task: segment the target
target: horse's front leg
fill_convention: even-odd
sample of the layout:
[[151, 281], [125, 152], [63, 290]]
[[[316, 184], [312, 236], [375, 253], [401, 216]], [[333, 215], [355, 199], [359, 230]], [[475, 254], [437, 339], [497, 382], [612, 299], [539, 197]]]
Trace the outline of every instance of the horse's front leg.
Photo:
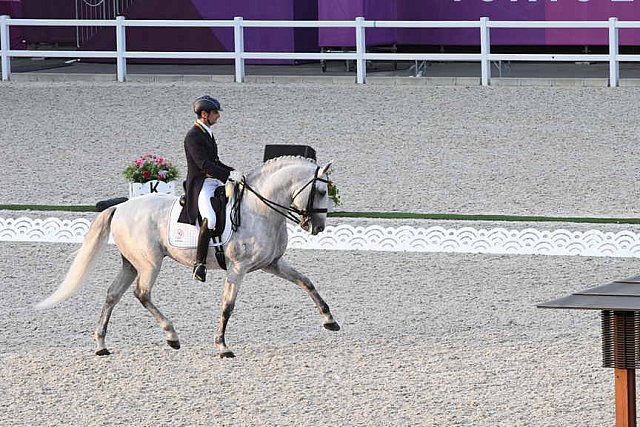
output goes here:
[[216, 348], [219, 352], [220, 358], [235, 357], [234, 353], [227, 347], [225, 340], [225, 332], [228, 321], [233, 311], [239, 287], [243, 278], [243, 274], [232, 273], [230, 272], [225, 279], [224, 287], [221, 304], [221, 314], [214, 342]]
[[324, 319], [323, 325], [327, 330], [336, 331], [340, 330], [340, 326], [334, 319], [330, 311], [329, 307], [319, 294], [310, 280], [287, 263], [283, 258], [279, 258], [271, 264], [263, 269], [264, 271], [285, 279], [297, 285], [306, 291], [310, 297], [311, 297]]

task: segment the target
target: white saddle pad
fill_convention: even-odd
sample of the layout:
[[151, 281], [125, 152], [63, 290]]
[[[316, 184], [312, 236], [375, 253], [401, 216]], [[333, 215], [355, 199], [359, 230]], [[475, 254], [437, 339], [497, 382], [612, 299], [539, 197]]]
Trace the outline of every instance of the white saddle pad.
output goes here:
[[[182, 208], [179, 203], [179, 198], [172, 204], [168, 230], [168, 239], [169, 245], [179, 248], [196, 248], [199, 231], [199, 226], [181, 223], [177, 221]], [[211, 238], [209, 245], [210, 247], [224, 245], [230, 240], [232, 234], [231, 219], [230, 220], [231, 212], [232, 200], [229, 200], [226, 207], [226, 219], [225, 228], [221, 236], [221, 243], [214, 243]]]

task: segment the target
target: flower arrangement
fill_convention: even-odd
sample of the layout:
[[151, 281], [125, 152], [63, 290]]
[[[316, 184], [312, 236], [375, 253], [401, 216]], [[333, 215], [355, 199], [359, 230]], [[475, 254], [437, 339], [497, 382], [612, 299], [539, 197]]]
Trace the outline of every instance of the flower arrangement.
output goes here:
[[128, 181], [135, 183], [145, 183], [154, 180], [165, 182], [169, 182], [175, 180], [178, 175], [178, 171], [176, 167], [165, 158], [151, 154], [147, 154], [135, 160], [125, 168], [123, 174]]
[[335, 206], [339, 206], [341, 203], [340, 192], [335, 183], [328, 174], [327, 176], [328, 182], [328, 196], [333, 202]]

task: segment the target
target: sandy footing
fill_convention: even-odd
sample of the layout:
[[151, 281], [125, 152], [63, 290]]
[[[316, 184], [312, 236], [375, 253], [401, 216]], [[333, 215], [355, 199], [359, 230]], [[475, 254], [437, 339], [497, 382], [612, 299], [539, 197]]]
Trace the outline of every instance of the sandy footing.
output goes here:
[[190, 102], [204, 92], [219, 97], [225, 109], [215, 131], [223, 161], [246, 172], [261, 164], [265, 143], [309, 144], [317, 150], [320, 163], [335, 160], [334, 178], [343, 194], [344, 210], [395, 210], [399, 211], [560, 215], [613, 216], [637, 215], [640, 177], [636, 163], [640, 150], [635, 106], [640, 98], [640, 88], [500, 87], [425, 87], [289, 84], [161, 84], [92, 82], [48, 83], [3, 82], [0, 100], [0, 141], [10, 149], [3, 152], [4, 179], [0, 189], [2, 203], [87, 203], [127, 194], [127, 185], [120, 172], [137, 156], [151, 152], [170, 158], [185, 172], [182, 140], [192, 120]]
[[243, 285], [226, 337], [238, 358], [219, 360], [212, 346], [215, 324], [219, 315], [222, 274], [213, 272], [205, 285], [191, 281], [187, 270], [173, 262], [166, 262], [153, 295], [158, 307], [173, 320], [183, 345], [178, 352], [168, 347], [156, 322], [128, 291], [114, 312], [106, 342], [114, 354], [107, 357], [94, 356], [92, 336], [108, 284], [120, 266], [114, 250], [110, 247], [89, 283], [73, 299], [49, 311], [37, 312], [30, 307], [54, 288], [75, 245], [3, 243], [0, 273], [5, 279], [0, 307], [0, 321], [3, 331], [0, 352], [1, 425], [163, 425], [476, 425], [598, 426], [613, 421], [613, 370], [601, 368], [599, 313], [536, 309], [535, 304], [593, 285], [636, 273], [636, 260], [572, 257], [378, 253], [374, 252], [290, 251], [289, 259], [314, 281], [343, 328], [337, 333], [325, 331], [313, 304], [299, 288], [261, 272], [248, 275]]
[[[290, 251], [287, 257], [315, 282], [343, 329], [336, 333], [325, 331], [310, 299], [297, 287], [260, 272], [246, 276], [228, 329], [227, 342], [239, 357], [220, 361], [212, 346], [224, 275], [215, 271], [205, 285], [191, 281], [188, 270], [168, 260], [163, 268], [153, 297], [162, 311], [173, 320], [183, 345], [179, 351], [169, 348], [158, 325], [129, 291], [114, 311], [107, 340], [112, 356], [95, 357], [92, 339], [107, 288], [120, 266], [116, 250], [110, 245], [87, 286], [71, 300], [49, 311], [33, 311], [32, 305], [55, 290], [77, 245], [0, 242], [0, 425], [252, 425], [595, 426], [613, 423], [613, 371], [601, 367], [599, 313], [536, 309], [534, 305], [587, 287], [638, 274], [638, 260], [608, 258], [312, 251]], [[215, 130], [223, 160], [246, 172], [260, 164], [265, 143], [296, 143], [314, 146], [321, 162], [336, 160], [334, 177], [342, 192], [345, 210], [372, 210], [549, 215], [638, 216], [638, 199], [637, 88], [495, 88], [221, 84], [215, 87], [200, 84], [12, 83], [0, 84], [0, 130], [5, 174], [0, 189], [1, 203], [86, 204], [127, 194], [122, 171], [129, 161], [148, 152], [170, 157], [184, 172], [182, 140], [191, 120], [189, 102], [203, 92], [219, 96], [226, 111]], [[5, 216], [90, 217], [94, 214], [1, 212]]]

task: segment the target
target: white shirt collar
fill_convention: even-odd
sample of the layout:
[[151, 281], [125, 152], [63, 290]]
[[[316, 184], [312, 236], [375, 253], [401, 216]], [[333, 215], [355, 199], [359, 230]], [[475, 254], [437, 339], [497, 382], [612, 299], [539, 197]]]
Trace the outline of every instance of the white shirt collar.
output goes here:
[[210, 137], [214, 137], [213, 136], [211, 128], [204, 123], [199, 119], [198, 118], [198, 123], [209, 133]]

